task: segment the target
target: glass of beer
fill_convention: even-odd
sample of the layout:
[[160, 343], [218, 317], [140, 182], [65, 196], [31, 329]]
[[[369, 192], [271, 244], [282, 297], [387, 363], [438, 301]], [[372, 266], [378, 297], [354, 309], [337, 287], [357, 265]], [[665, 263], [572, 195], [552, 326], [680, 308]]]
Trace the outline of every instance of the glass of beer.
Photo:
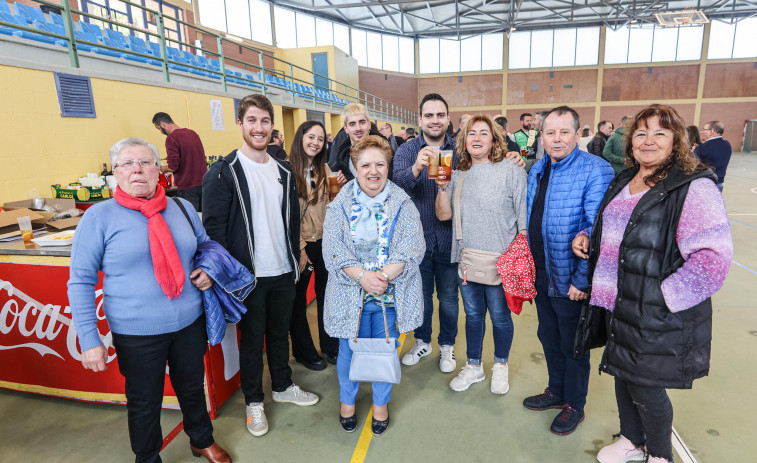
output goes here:
[[30, 217], [24, 216], [17, 219], [21, 233], [24, 244], [28, 246], [32, 244], [31, 240], [33, 237], [33, 232]]
[[336, 197], [342, 187], [339, 184], [337, 178], [339, 173], [331, 172], [328, 177], [330, 196], [331, 201]]
[[440, 150], [434, 149], [432, 154], [429, 155], [428, 176], [429, 179], [436, 179], [438, 174], [439, 165], [440, 159]]
[[437, 178], [436, 180], [441, 183], [448, 183], [451, 179], [452, 174], [452, 170], [453, 150], [441, 150], [440, 153], [440, 164], [438, 169]]
[[527, 159], [528, 151], [529, 153], [529, 148], [526, 146], [521, 146], [520, 149], [520, 154], [524, 161]]

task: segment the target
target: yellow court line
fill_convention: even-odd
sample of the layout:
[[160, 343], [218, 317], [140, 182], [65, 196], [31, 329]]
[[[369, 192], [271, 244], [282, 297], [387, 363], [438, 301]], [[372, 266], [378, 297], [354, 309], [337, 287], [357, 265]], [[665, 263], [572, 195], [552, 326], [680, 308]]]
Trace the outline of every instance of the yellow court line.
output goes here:
[[[360, 463], [364, 462], [369, 446], [373, 436], [371, 427], [372, 421], [372, 405], [370, 411], [363, 426], [359, 439], [352, 457], [350, 461], [352, 463]], [[405, 333], [402, 333], [399, 338], [400, 345], [398, 349], [398, 356], [401, 351], [405, 340]]]

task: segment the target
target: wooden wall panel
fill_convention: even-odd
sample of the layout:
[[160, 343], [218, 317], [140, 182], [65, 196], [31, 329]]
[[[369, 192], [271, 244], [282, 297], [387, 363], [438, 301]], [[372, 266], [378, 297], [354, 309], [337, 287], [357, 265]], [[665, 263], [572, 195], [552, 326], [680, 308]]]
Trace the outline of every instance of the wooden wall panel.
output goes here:
[[658, 66], [631, 68], [612, 68], [604, 70], [603, 78], [602, 101], [650, 100], [691, 99], [696, 98], [699, 72], [699, 65], [686, 65], [682, 66]]
[[555, 104], [568, 101], [573, 102], [592, 102], [596, 100], [597, 69], [587, 70], [555, 71], [550, 78], [550, 72], [512, 73], [508, 75], [508, 83], [507, 104]]
[[450, 107], [461, 107], [500, 106], [502, 102], [502, 72], [496, 74], [472, 75], [462, 76], [462, 83], [457, 76], [448, 77], [418, 78], [418, 95], [419, 101], [428, 93], [437, 93], [444, 97]]
[[389, 74], [378, 71], [376, 72], [359, 69], [359, 88], [364, 91], [385, 99], [411, 111], [417, 111], [417, 106], [419, 101], [418, 92], [418, 79], [414, 77], [406, 77]]
[[708, 64], [705, 71], [704, 98], [713, 98], [753, 96], [757, 95], [757, 69], [752, 61], [748, 63], [736, 63]]
[[724, 123], [725, 127], [723, 138], [730, 142], [734, 151], [741, 151], [743, 140], [745, 124], [747, 120], [753, 119], [757, 119], [757, 104], [753, 102], [748, 103], [704, 103], [701, 105], [700, 122], [699, 127], [701, 128], [707, 121], [718, 120]]
[[[610, 120], [616, 129], [620, 123], [621, 118], [626, 115], [630, 115], [633, 116], [643, 109], [647, 107], [647, 105], [629, 105], [625, 106], [603, 106], [600, 110], [600, 120]], [[674, 104], [673, 106], [686, 123], [688, 125], [693, 125], [695, 110], [695, 104]], [[593, 126], [593, 130], [595, 130], [596, 126]]]

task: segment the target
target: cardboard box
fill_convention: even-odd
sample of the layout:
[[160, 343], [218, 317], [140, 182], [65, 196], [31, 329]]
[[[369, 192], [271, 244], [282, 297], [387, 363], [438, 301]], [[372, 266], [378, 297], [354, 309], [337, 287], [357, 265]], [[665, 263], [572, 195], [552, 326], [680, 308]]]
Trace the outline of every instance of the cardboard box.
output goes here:
[[[32, 211], [35, 215], [32, 219], [32, 225], [34, 229], [41, 228], [46, 225], [57, 231], [75, 227], [79, 222], [81, 217], [76, 217], [51, 221], [50, 220], [57, 212], [48, 212], [32, 208], [32, 199], [22, 200], [23, 201], [8, 202], [3, 205], [3, 209], [10, 212], [14, 212], [20, 210], [25, 210]], [[44, 198], [45, 204], [53, 207], [56, 211], [61, 212], [76, 208], [75, 200], [70, 198]], [[0, 220], [0, 233], [3, 233], [1, 225], [2, 223]]]
[[19, 208], [14, 210], [0, 212], [0, 238], [16, 235], [21, 236], [21, 235], [18, 223], [18, 218], [26, 216], [29, 216], [32, 221], [32, 229], [44, 228], [44, 223], [39, 223], [39, 220], [45, 218], [42, 215], [30, 209], [24, 208]]
[[[64, 187], [59, 184], [52, 185], [52, 191], [56, 198], [74, 198], [80, 201], [92, 201], [105, 200], [110, 198], [110, 191], [106, 185], [101, 188], [82, 186], [76, 183], [73, 183]], [[77, 185], [78, 189], [70, 188]]]

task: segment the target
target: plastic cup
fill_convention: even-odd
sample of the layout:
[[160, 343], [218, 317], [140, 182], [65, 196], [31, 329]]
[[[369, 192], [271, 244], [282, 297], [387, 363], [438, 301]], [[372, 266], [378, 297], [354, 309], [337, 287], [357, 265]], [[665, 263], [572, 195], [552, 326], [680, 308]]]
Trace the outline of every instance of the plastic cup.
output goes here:
[[24, 216], [17, 219], [21, 233], [23, 241], [25, 245], [32, 245], [31, 239], [33, 238], [33, 233], [30, 216]]
[[452, 174], [453, 172], [452, 168], [453, 154], [452, 150], [442, 150], [440, 153], [440, 164], [439, 166], [436, 181], [442, 183], [448, 183], [451, 179]]
[[440, 151], [434, 150], [432, 154], [429, 155], [428, 176], [429, 179], [435, 179], [437, 178], [440, 161]]
[[336, 197], [339, 192], [341, 188], [338, 181], [337, 176], [338, 178], [338, 173], [331, 172], [328, 177], [330, 196], [331, 201]]

